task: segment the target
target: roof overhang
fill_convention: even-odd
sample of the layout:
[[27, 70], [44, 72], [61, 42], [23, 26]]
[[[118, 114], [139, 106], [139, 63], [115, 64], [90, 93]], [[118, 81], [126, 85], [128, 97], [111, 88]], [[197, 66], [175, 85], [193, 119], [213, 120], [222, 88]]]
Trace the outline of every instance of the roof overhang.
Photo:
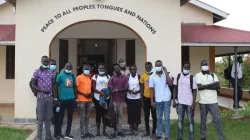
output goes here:
[[4, 0], [11, 4], [15, 7], [16, 7], [16, 0]]
[[180, 0], [180, 4], [181, 6], [188, 2], [189, 1], [191, 0]]
[[250, 47], [250, 43], [198, 43], [186, 42], [182, 42], [182, 46], [186, 46], [199, 47]]
[[205, 10], [210, 12], [213, 13], [213, 19], [214, 23], [218, 22], [222, 20], [227, 19], [227, 18], [229, 14], [223, 11], [212, 6], [200, 1], [196, 0], [190, 0], [189, 3], [190, 3]]
[[15, 41], [0, 41], [0, 46], [6, 46], [11, 45], [15, 45]]

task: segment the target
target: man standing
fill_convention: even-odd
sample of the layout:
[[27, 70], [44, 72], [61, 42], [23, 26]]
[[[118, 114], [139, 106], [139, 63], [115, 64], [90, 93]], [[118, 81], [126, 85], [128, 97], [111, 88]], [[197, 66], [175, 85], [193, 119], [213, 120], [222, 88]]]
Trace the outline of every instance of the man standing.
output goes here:
[[130, 74], [129, 67], [126, 66], [126, 63], [124, 59], [122, 57], [119, 61], [119, 64], [121, 73], [127, 76]]
[[151, 62], [147, 62], [145, 65], [146, 73], [142, 75], [140, 79], [141, 87], [141, 95], [143, 95], [142, 100], [143, 107], [144, 111], [145, 122], [146, 130], [146, 134], [142, 135], [142, 137], [145, 137], [150, 136], [150, 129], [149, 122], [150, 112], [151, 110], [151, 115], [153, 119], [153, 123], [152, 136], [155, 136], [156, 130], [156, 125], [157, 121], [156, 116], [156, 110], [151, 105], [151, 100], [149, 84], [149, 79], [150, 77], [153, 73], [152, 69], [153, 69], [152, 63]]
[[202, 60], [201, 63], [201, 67], [202, 71], [200, 73], [196, 74], [196, 78], [200, 96], [200, 102], [199, 100], [200, 105], [201, 119], [201, 123], [200, 130], [201, 140], [206, 140], [206, 121], [208, 112], [210, 112], [212, 116], [213, 120], [219, 139], [220, 140], [225, 140], [224, 134], [223, 134], [221, 126], [220, 114], [218, 104], [217, 95], [217, 91], [220, 87], [220, 84], [217, 77], [214, 73], [210, 73], [209, 70], [208, 62], [206, 60]]
[[[186, 112], [189, 123], [189, 140], [194, 140], [194, 113], [196, 97], [196, 93], [195, 89], [197, 89], [197, 84], [195, 78], [191, 75], [190, 74], [190, 63], [188, 62], [184, 62], [183, 66], [183, 70], [182, 73], [178, 74], [177, 78], [174, 79], [174, 83], [175, 87], [174, 90], [173, 103], [173, 107], [177, 107], [178, 117], [178, 140], [182, 140], [183, 134], [183, 125], [185, 113]], [[177, 101], [178, 99], [178, 103], [177, 105], [175, 100], [178, 95]]]
[[84, 64], [83, 67], [82, 71], [83, 73], [77, 77], [77, 89], [78, 97], [80, 112], [80, 125], [81, 137], [82, 139], [95, 137], [90, 133], [89, 132], [89, 123], [90, 115], [92, 104], [92, 99], [91, 80], [90, 69], [90, 65], [88, 64]]
[[57, 86], [60, 90], [59, 97], [60, 106], [59, 117], [58, 122], [56, 128], [56, 135], [57, 139], [59, 139], [63, 138], [61, 130], [62, 128], [63, 121], [65, 109], [67, 109], [67, 126], [65, 138], [68, 139], [74, 139], [74, 137], [70, 135], [72, 123], [74, 109], [76, 104], [75, 98], [76, 96], [76, 81], [75, 77], [72, 73], [72, 65], [71, 63], [67, 63], [65, 66], [65, 70], [58, 75], [56, 79]]
[[[237, 70], [237, 74], [236, 74], [238, 79], [237, 80], [237, 86], [238, 94], [237, 99], [238, 99], [236, 103], [235, 100], [235, 96], [236, 94], [234, 89], [233, 101], [234, 101], [233, 107], [235, 108], [238, 107], [236, 108], [241, 108], [243, 107], [239, 105], [239, 103], [242, 98], [243, 93], [242, 88], [240, 84], [240, 80], [241, 80], [243, 75], [242, 70], [242, 63], [243, 61], [241, 56], [237, 57], [237, 68], [236, 66]], [[236, 84], [235, 86], [235, 64], [233, 64], [231, 74], [231, 82], [234, 88], [235, 88]]]
[[113, 136], [114, 137], [116, 137], [116, 132], [118, 131], [117, 135], [120, 136], [124, 136], [124, 133], [120, 130], [121, 128], [121, 123], [123, 115], [123, 110], [125, 99], [126, 92], [128, 91], [128, 78], [126, 75], [122, 74], [120, 70], [121, 70], [119, 64], [114, 64], [113, 66], [115, 74], [115, 75], [112, 76], [109, 81], [108, 86], [112, 95], [112, 100], [114, 104], [115, 110], [117, 114], [117, 123], [118, 121], [117, 127]]
[[45, 122], [45, 127], [46, 133], [45, 138], [46, 140], [50, 140], [52, 139], [50, 127], [52, 118], [53, 111], [52, 106], [53, 108], [52, 86], [53, 78], [54, 78], [53, 71], [52, 72], [49, 68], [49, 59], [47, 56], [43, 56], [41, 60], [42, 66], [41, 64], [40, 68], [35, 71], [33, 75], [32, 84], [33, 88], [37, 91], [37, 109], [38, 115], [37, 136], [37, 140], [42, 140], [43, 128], [43, 122]]
[[164, 115], [165, 128], [164, 131], [165, 140], [169, 140], [170, 132], [170, 117], [171, 97], [171, 93], [169, 87], [170, 86], [173, 84], [171, 79], [172, 79], [170, 75], [168, 73], [166, 68], [162, 65], [162, 61], [161, 60], [157, 60], [155, 63], [155, 68], [156, 72], [150, 76], [149, 82], [149, 86], [151, 91], [151, 105], [154, 107], [156, 107], [157, 117], [157, 137], [156, 135], [155, 139], [162, 139], [162, 123], [163, 113]]

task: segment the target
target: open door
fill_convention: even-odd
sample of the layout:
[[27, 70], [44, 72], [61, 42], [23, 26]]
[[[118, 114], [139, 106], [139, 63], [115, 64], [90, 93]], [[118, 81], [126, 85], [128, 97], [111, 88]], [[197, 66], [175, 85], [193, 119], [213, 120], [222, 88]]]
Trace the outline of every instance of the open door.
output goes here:
[[65, 65], [68, 61], [68, 43], [69, 45], [68, 40], [61, 40], [60, 38], [59, 45], [59, 71], [61, 71], [65, 66]]

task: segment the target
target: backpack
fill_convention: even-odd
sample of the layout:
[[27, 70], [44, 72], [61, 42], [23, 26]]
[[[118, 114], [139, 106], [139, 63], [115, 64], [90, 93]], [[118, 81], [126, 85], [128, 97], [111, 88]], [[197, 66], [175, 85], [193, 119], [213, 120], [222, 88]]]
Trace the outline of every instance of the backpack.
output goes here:
[[228, 80], [232, 79], [231, 78], [232, 65], [231, 65], [225, 69], [224, 70], [224, 78]]
[[[210, 73], [213, 79], [214, 82], [214, 73]], [[218, 92], [216, 93], [220, 93], [219, 89], [215, 90]], [[230, 78], [231, 76], [231, 71], [230, 73]], [[232, 67], [231, 66], [231, 68], [232, 68]]]
[[[177, 76], [177, 83], [176, 88], [177, 86], [176, 91], [177, 94], [176, 99], [178, 98], [178, 83], [181, 76], [181, 74], [180, 72]], [[193, 89], [193, 75], [190, 75], [190, 89]]]
[[108, 111], [107, 112], [104, 116], [104, 122], [105, 126], [112, 127], [110, 128], [115, 128], [117, 124], [117, 115], [114, 107], [114, 103], [112, 101], [112, 99], [111, 99]]
[[[170, 86], [168, 84], [171, 94], [171, 99], [173, 99], [173, 95], [174, 85]], [[172, 81], [174, 81], [174, 78], [172, 76]], [[170, 74], [170, 72], [167, 73]]]
[[37, 90], [33, 88], [32, 83], [33, 79], [32, 77], [29, 83], [29, 87], [30, 86], [32, 93], [33, 91], [34, 96], [38, 97], [37, 96], [37, 92], [39, 92]]

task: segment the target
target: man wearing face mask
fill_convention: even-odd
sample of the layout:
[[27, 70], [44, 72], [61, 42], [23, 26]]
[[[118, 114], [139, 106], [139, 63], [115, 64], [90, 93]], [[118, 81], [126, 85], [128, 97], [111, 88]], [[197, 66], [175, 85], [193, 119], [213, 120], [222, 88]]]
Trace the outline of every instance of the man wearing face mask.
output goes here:
[[[239, 103], [242, 98], [243, 93], [242, 88], [240, 84], [240, 80], [241, 80], [243, 75], [242, 70], [242, 65], [243, 61], [241, 56], [239, 56], [238, 58], [237, 56], [237, 61], [238, 61], [237, 65], [236, 69], [237, 67], [237, 76], [238, 80], [237, 84], [238, 96], [237, 100], [238, 99], [236, 103], [235, 102], [235, 89], [234, 92], [233, 99], [234, 103], [233, 107], [235, 108], [238, 107], [236, 108], [241, 108], [243, 107], [239, 105]], [[234, 88], [235, 88], [235, 64], [233, 64], [231, 74], [231, 82]]]
[[150, 112], [151, 110], [151, 115], [153, 119], [153, 124], [152, 135], [154, 136], [156, 132], [156, 124], [157, 120], [156, 115], [156, 111], [151, 105], [151, 100], [149, 84], [149, 79], [150, 77], [153, 73], [153, 67], [151, 62], [146, 62], [145, 66], [146, 72], [146, 73], [142, 75], [140, 79], [141, 89], [141, 95], [143, 95], [142, 100], [143, 107], [144, 111], [145, 124], [146, 128], [146, 134], [142, 135], [142, 137], [146, 137], [150, 136], [150, 127], [149, 122]]
[[170, 117], [171, 97], [171, 92], [169, 88], [173, 84], [171, 75], [168, 73], [166, 67], [163, 66], [161, 60], [157, 60], [155, 63], [155, 68], [156, 72], [151, 75], [149, 80], [149, 84], [151, 96], [151, 105], [152, 107], [156, 107], [157, 119], [157, 137], [156, 135], [155, 139], [162, 139], [163, 117], [163, 113], [164, 115], [165, 128], [164, 132], [165, 140], [169, 140], [170, 134]]
[[223, 134], [221, 126], [220, 114], [218, 104], [217, 95], [217, 91], [220, 87], [220, 85], [219, 81], [217, 77], [214, 73], [210, 73], [209, 70], [208, 62], [206, 60], [202, 60], [201, 65], [201, 67], [202, 71], [196, 75], [197, 84], [200, 96], [200, 102], [199, 100], [200, 106], [201, 119], [201, 123], [200, 130], [201, 140], [206, 140], [206, 122], [208, 111], [212, 116], [213, 122], [215, 126], [219, 139], [220, 140], [225, 140], [224, 134]]
[[90, 115], [92, 104], [92, 87], [90, 71], [90, 65], [88, 64], [84, 64], [83, 67], [82, 71], [83, 73], [77, 77], [76, 81], [77, 89], [77, 95], [79, 103], [80, 113], [80, 125], [81, 137], [82, 139], [95, 137], [94, 136], [94, 135], [90, 133], [89, 132], [89, 123]]
[[124, 59], [122, 57], [119, 61], [119, 65], [121, 70], [120, 70], [122, 74], [126, 75], [127, 77], [130, 73], [129, 69], [130, 68], [126, 67], [126, 63]]
[[52, 111], [52, 108], [53, 104], [52, 85], [54, 79], [53, 70], [52, 72], [49, 68], [49, 59], [47, 56], [43, 56], [41, 60], [42, 65], [41, 65], [39, 69], [38, 69], [34, 72], [32, 82], [32, 86], [37, 92], [37, 111], [38, 115], [37, 134], [37, 138], [38, 140], [42, 140], [43, 128], [43, 122], [45, 122], [45, 128], [46, 132], [45, 139], [52, 139], [50, 127], [53, 114], [52, 116], [53, 109]]
[[67, 139], [73, 139], [74, 137], [70, 135], [71, 131], [72, 122], [74, 109], [75, 108], [76, 100], [76, 81], [75, 77], [72, 73], [72, 65], [70, 62], [65, 65], [65, 70], [58, 75], [56, 79], [57, 87], [58, 89], [59, 87], [59, 97], [58, 97], [60, 104], [59, 117], [55, 127], [56, 127], [56, 134], [55, 132], [56, 139], [61, 139], [63, 138], [61, 130], [62, 128], [63, 121], [65, 109], [67, 109], [67, 127], [65, 137]]
[[[178, 140], [182, 140], [183, 134], [183, 125], [185, 113], [186, 112], [189, 123], [189, 140], [194, 140], [194, 114], [196, 97], [196, 93], [195, 89], [197, 89], [197, 84], [195, 79], [192, 74], [191, 76], [190, 73], [190, 63], [188, 62], [184, 62], [183, 67], [183, 72], [178, 74], [177, 78], [174, 79], [174, 86], [175, 84], [173, 99], [173, 107], [177, 107], [178, 117]], [[178, 99], [178, 103], [177, 105], [175, 100], [178, 95], [177, 101]]]

